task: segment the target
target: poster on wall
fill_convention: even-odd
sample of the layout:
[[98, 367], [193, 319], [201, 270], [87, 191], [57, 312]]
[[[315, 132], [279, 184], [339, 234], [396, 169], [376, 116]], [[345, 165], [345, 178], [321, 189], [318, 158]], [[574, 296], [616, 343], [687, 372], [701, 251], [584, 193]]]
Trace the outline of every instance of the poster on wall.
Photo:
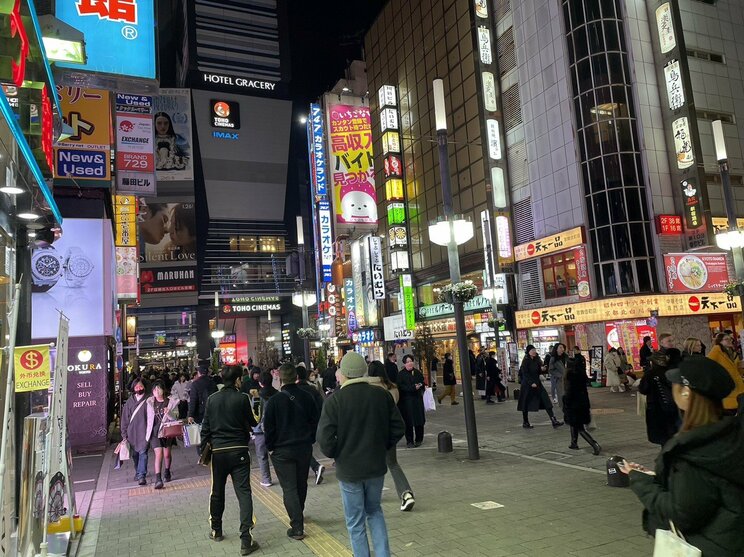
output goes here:
[[656, 11], [656, 20], [659, 37], [660, 49], [663, 54], [668, 53], [676, 47], [676, 41], [672, 18], [671, 4], [667, 2], [658, 7]]
[[160, 95], [154, 98], [154, 119], [155, 137], [154, 141], [155, 153], [155, 166], [158, 181], [193, 180], [192, 143], [191, 108], [190, 92], [186, 89], [160, 89]]
[[332, 164], [329, 172], [332, 178], [335, 216], [337, 225], [377, 225], [377, 206], [373, 156], [370, 112], [368, 107], [337, 104], [329, 107], [329, 125], [330, 153]]
[[59, 318], [58, 311], [62, 311], [70, 320], [70, 336], [100, 336], [104, 334], [104, 276], [113, 281], [109, 271], [104, 264], [104, 226], [110, 226], [109, 221], [94, 219], [65, 219], [62, 236], [51, 244], [39, 241], [33, 249], [31, 261], [32, 296], [32, 337], [36, 339], [56, 338]]
[[185, 262], [196, 262], [196, 233], [195, 206], [193, 201], [175, 202], [161, 202], [157, 199], [147, 198], [139, 198], [140, 211], [137, 218], [140, 237], [140, 263]]
[[667, 285], [670, 292], [687, 292], [704, 291], [721, 292], [729, 281], [729, 277], [726, 256], [722, 253], [713, 253], [709, 254], [699, 253], [681, 253], [664, 255], [664, 263]]

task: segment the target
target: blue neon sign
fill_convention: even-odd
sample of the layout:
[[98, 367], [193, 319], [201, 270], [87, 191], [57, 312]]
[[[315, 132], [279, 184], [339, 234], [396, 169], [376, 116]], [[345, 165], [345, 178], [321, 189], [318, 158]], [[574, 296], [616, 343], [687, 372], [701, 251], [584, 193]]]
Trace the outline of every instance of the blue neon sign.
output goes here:
[[74, 69], [152, 79], [156, 78], [155, 39], [155, 17], [153, 0], [56, 0], [56, 17], [84, 33], [88, 61], [85, 65], [58, 63], [59, 66]]
[[326, 155], [323, 134], [323, 113], [320, 106], [313, 102], [310, 106], [310, 123], [312, 130], [312, 157], [314, 168], [312, 169], [315, 179], [315, 195], [324, 197], [327, 196]]

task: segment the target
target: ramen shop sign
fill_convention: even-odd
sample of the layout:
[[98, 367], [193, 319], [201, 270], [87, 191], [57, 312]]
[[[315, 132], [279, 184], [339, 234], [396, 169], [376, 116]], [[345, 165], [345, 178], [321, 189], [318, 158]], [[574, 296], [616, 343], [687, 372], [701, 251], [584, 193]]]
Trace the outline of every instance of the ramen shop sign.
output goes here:
[[726, 255], [722, 253], [681, 253], [664, 255], [664, 264], [668, 290], [672, 292], [721, 292], [729, 281], [729, 276]]
[[578, 227], [558, 233], [552, 236], [541, 238], [528, 243], [515, 246], [514, 251], [514, 256], [516, 261], [520, 261], [542, 256], [563, 251], [567, 249], [579, 246], [584, 243], [584, 238], [583, 227]]

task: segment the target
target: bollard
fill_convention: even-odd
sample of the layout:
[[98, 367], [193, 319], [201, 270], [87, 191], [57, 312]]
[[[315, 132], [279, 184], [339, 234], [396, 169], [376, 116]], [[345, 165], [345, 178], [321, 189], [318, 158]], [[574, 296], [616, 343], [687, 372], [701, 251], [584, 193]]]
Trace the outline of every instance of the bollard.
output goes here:
[[611, 487], [629, 487], [629, 478], [627, 474], [622, 473], [618, 467], [618, 463], [624, 461], [623, 457], [615, 455], [609, 458], [606, 463], [607, 473], [607, 485]]
[[438, 434], [438, 452], [443, 453], [448, 453], [453, 451], [452, 437], [450, 433], [446, 431], [443, 431]]

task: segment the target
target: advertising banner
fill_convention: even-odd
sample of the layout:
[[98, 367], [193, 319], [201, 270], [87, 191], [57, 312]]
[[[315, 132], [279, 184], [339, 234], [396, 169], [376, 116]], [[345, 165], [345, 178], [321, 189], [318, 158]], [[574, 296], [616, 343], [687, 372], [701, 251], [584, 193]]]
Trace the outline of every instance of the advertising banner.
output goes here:
[[153, 173], [155, 169], [154, 160], [153, 135], [153, 123], [151, 114], [134, 114], [117, 110], [117, 125], [116, 132], [117, 154], [117, 169], [121, 170], [148, 173]]
[[365, 309], [365, 293], [363, 279], [363, 263], [361, 242], [357, 240], [351, 244], [351, 256], [352, 276], [354, 288], [355, 314], [357, 327], [362, 327], [366, 326]]
[[667, 285], [670, 292], [691, 292], [700, 291], [721, 292], [729, 281], [726, 255], [722, 253], [713, 253], [709, 254], [699, 253], [681, 253], [664, 255], [664, 263]]
[[354, 281], [352, 278], [344, 278], [344, 302], [347, 320], [347, 329], [349, 334], [353, 333], [358, 327], [356, 316], [356, 305]]
[[327, 188], [326, 157], [323, 128], [323, 113], [319, 104], [313, 103], [310, 106], [310, 119], [308, 124], [312, 132], [311, 157], [313, 164], [312, 172], [314, 187], [314, 194], [317, 196], [327, 196], [328, 192]]
[[573, 250], [574, 252], [574, 259], [576, 267], [576, 273], [577, 289], [580, 300], [587, 300], [591, 298], [591, 292], [589, 278], [589, 269], [585, 245], [581, 245]]
[[68, 219], [64, 220], [63, 235], [51, 245], [40, 243], [33, 249], [31, 265], [32, 293], [32, 339], [51, 339], [57, 337], [58, 310], [63, 312], [70, 320], [70, 337], [103, 335], [105, 330], [104, 316], [107, 312], [104, 301], [104, 280], [107, 270], [104, 264], [104, 227], [110, 227], [110, 221], [97, 219]]
[[72, 69], [152, 79], [156, 79], [155, 23], [154, 0], [57, 0], [55, 12], [56, 17], [84, 34], [87, 60], [85, 65], [56, 62], [55, 65]]
[[186, 89], [160, 89], [160, 95], [154, 98], [155, 154], [155, 165], [158, 181], [193, 180], [191, 105], [190, 91]]
[[106, 444], [108, 434], [107, 421], [108, 379], [109, 353], [105, 338], [70, 338], [67, 361], [68, 386], [67, 393], [68, 430], [71, 448]]
[[377, 210], [370, 112], [368, 107], [337, 104], [329, 107], [329, 129], [330, 155], [333, 163], [330, 172], [332, 178], [334, 206], [337, 225], [366, 225], [377, 226]]
[[332, 267], [334, 258], [333, 247], [333, 238], [332, 231], [330, 202], [326, 201], [318, 201], [318, 223], [320, 238], [321, 259], [322, 269], [322, 278], [323, 282], [332, 282]]
[[370, 266], [373, 300], [385, 299], [385, 286], [383, 260], [382, 247], [382, 242], [380, 237], [376, 236], [371, 236], [369, 240], [370, 260]]
[[518, 245], [514, 247], [514, 257], [516, 261], [521, 261], [565, 250], [569, 248], [578, 246], [584, 243], [583, 227], [577, 227], [572, 229], [564, 231], [552, 236], [541, 238], [525, 244]]
[[195, 292], [197, 288], [196, 267], [169, 267], [165, 268], [152, 268], [142, 269], [140, 273], [140, 287], [143, 295], [150, 294], [157, 294], [183, 292]]
[[108, 91], [73, 87], [57, 87], [57, 93], [63, 113], [64, 122], [72, 128], [73, 132], [72, 136], [55, 144], [54, 150], [55, 158], [54, 178], [73, 178], [78, 181], [88, 180], [109, 181], [111, 177], [110, 169], [111, 145], [110, 129], [111, 123], [110, 95]]
[[115, 249], [116, 263], [116, 272], [117, 298], [120, 300], [137, 300], [139, 291], [137, 282], [138, 272], [138, 251], [137, 247], [121, 247], [117, 246]]
[[50, 379], [51, 369], [50, 346], [47, 344], [34, 346], [16, 347], [14, 353], [15, 393], [43, 390], [48, 390], [51, 384]]
[[410, 330], [414, 330], [416, 323], [416, 313], [415, 304], [413, 296], [412, 277], [408, 274], [402, 274], [399, 279], [400, 281], [400, 290], [403, 301], [403, 313], [405, 320], [405, 327]]
[[371, 236], [365, 236], [360, 240], [361, 266], [361, 271], [362, 277], [364, 314], [365, 320], [363, 326], [368, 327], [376, 327], [378, 324], [378, 313], [377, 302], [374, 297], [371, 269], [371, 259], [370, 246]]
[[[67, 406], [68, 384], [68, 376], [67, 367], [68, 363], [69, 321], [61, 314], [59, 322], [59, 329], [56, 346], [54, 384], [49, 411], [50, 415], [50, 453], [49, 475], [53, 478], [61, 476], [66, 488], [71, 488], [67, 457], [67, 431], [68, 411]], [[54, 510], [54, 520], [58, 520], [61, 513], [59, 507], [64, 507], [63, 494], [58, 492], [52, 496], [53, 502], [56, 494], [58, 505], [53, 504], [49, 507], [58, 507]], [[68, 499], [66, 507], [72, 508], [70, 501], [72, 494], [71, 490], [65, 489]], [[50, 513], [54, 509], [50, 508]], [[54, 490], [54, 481], [52, 485]]]
[[165, 262], [191, 262], [196, 263], [196, 231], [195, 210], [194, 201], [174, 202], [162, 202], [156, 198], [139, 198], [138, 224], [140, 244], [140, 262], [157, 264]]
[[414, 331], [406, 328], [405, 322], [405, 318], [403, 314], [396, 314], [394, 315], [383, 318], [384, 341], [399, 341], [412, 340], [414, 337]]
[[525, 329], [550, 325], [556, 326], [627, 319], [647, 319], [653, 310], [660, 317], [714, 314], [717, 313], [734, 313], [740, 311], [739, 299], [723, 293], [707, 293], [705, 294], [690, 294], [650, 295], [608, 299], [530, 310], [515, 311], [517, 329]]

